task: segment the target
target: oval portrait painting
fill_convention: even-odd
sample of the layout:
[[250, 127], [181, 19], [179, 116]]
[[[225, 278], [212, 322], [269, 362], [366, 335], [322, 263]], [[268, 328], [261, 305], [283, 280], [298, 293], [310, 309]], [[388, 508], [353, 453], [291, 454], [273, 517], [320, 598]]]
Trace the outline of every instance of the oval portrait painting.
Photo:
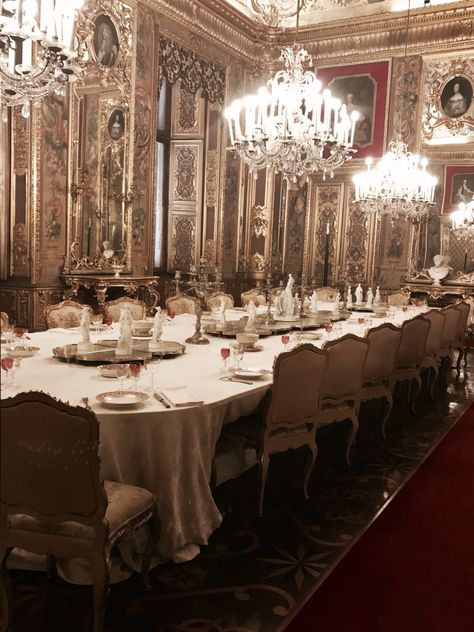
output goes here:
[[445, 115], [450, 118], [456, 118], [465, 114], [471, 106], [473, 95], [473, 85], [466, 77], [460, 76], [456, 76], [447, 82], [441, 94], [441, 106]]
[[118, 140], [124, 135], [125, 127], [125, 120], [124, 111], [120, 109], [115, 109], [112, 113], [110, 117], [107, 125], [110, 138], [114, 140]]
[[95, 21], [93, 35], [93, 47], [95, 57], [99, 64], [108, 67], [113, 67], [117, 61], [119, 50], [119, 42], [116, 28], [110, 17], [104, 14], [100, 14]]

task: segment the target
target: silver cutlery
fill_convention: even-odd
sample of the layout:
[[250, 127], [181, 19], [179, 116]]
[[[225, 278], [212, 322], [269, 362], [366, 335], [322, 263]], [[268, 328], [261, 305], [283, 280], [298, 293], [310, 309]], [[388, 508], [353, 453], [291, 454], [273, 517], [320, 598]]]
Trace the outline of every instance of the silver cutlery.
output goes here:
[[156, 391], [154, 392], [154, 396], [165, 408], [169, 409], [171, 407], [171, 403], [162, 396], [163, 395]]
[[253, 384], [253, 381], [245, 380], [232, 377], [221, 377], [220, 380], [225, 381], [235, 382], [251, 385]]
[[81, 400], [83, 403], [86, 409], [91, 410], [91, 406], [90, 408], [88, 401], [89, 403], [89, 398], [87, 397], [82, 397]]

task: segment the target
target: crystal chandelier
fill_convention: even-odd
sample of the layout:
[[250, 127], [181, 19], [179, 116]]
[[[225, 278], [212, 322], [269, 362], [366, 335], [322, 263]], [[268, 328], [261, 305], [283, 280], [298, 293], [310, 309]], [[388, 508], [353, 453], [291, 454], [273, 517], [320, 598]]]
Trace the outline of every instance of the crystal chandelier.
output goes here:
[[[3, 106], [23, 105], [22, 113], [25, 118], [29, 116], [30, 101], [36, 103], [52, 92], [61, 93], [66, 83], [75, 79], [79, 69], [73, 65], [77, 56], [74, 25], [76, 12], [82, 5], [83, 0], [0, 0], [0, 56], [1, 102]], [[7, 114], [4, 109], [3, 118]]]
[[[251, 173], [264, 168], [280, 173], [289, 182], [297, 182], [300, 177], [309, 175], [317, 171], [323, 171], [323, 179], [328, 174], [332, 176], [335, 169], [352, 157], [355, 124], [360, 114], [354, 111], [349, 115], [345, 104], [332, 96], [329, 90], [321, 91], [321, 83], [313, 72], [302, 68], [305, 61], [311, 63], [311, 57], [306, 50], [296, 43], [283, 49], [280, 58], [286, 69], [278, 71], [269, 83], [269, 90], [262, 86], [256, 95], [247, 96], [242, 100], [235, 100], [225, 112], [229, 127], [230, 149], [249, 166]], [[296, 26], [296, 40], [298, 32], [300, 2], [298, 2]], [[244, 123], [241, 128], [241, 116]]]
[[[428, 216], [430, 208], [434, 203], [435, 190], [437, 179], [426, 171], [428, 160], [411, 153], [401, 137], [402, 115], [402, 107], [399, 112], [399, 128], [398, 139], [390, 142], [388, 151], [373, 168], [373, 158], [366, 158], [367, 170], [356, 174], [353, 178], [355, 185], [355, 199], [358, 209], [368, 214], [387, 215], [392, 222], [400, 218], [417, 222]], [[410, 10], [410, 0], [408, 5], [403, 74], [405, 85], [407, 73], [407, 52]]]
[[399, 217], [403, 217], [411, 221], [418, 221], [428, 215], [430, 207], [433, 203], [436, 184], [437, 180], [426, 171], [427, 160], [409, 152], [406, 144], [399, 140], [390, 142], [388, 151], [373, 168], [373, 159], [367, 158], [367, 171], [356, 174], [353, 179], [355, 184], [355, 199], [359, 209], [369, 214], [388, 215], [393, 222]]
[[457, 209], [450, 216], [452, 223], [452, 229], [456, 237], [466, 239], [474, 237], [474, 195], [472, 200], [466, 204], [464, 203], [460, 203]]

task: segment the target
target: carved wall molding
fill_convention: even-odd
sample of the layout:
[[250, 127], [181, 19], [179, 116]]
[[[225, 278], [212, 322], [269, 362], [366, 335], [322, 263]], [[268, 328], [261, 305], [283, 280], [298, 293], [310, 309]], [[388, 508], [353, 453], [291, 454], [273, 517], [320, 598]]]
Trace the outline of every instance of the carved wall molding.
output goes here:
[[215, 148], [207, 151], [206, 170], [206, 206], [211, 207], [215, 206], [217, 202], [218, 182], [218, 152]]
[[268, 211], [266, 207], [261, 205], [255, 205], [251, 210], [251, 215], [252, 217], [250, 226], [251, 234], [257, 238], [262, 237], [266, 238], [269, 226], [269, 222]]

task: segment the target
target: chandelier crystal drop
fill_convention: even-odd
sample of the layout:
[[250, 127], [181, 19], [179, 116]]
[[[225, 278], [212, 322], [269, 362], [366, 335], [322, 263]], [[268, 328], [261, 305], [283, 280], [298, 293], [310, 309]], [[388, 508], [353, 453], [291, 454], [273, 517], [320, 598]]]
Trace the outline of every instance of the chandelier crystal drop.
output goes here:
[[77, 10], [82, 6], [84, 0], [0, 0], [0, 59], [1, 101], [3, 106], [23, 105], [22, 112], [23, 116], [29, 116], [30, 101], [37, 103], [47, 95], [54, 92], [61, 93], [68, 82], [76, 79], [79, 69], [74, 63], [77, 56], [75, 37], [75, 19]]
[[224, 111], [229, 125], [230, 149], [249, 166], [251, 173], [264, 168], [280, 173], [290, 182], [296, 182], [303, 176], [307, 177], [317, 171], [322, 171], [324, 178], [350, 158], [355, 151], [352, 147], [355, 125], [360, 113], [353, 111], [349, 117], [346, 106], [326, 89], [321, 92], [321, 84], [314, 72], [303, 69], [303, 62], [311, 62], [311, 57], [303, 47], [295, 43], [292, 47], [283, 48], [280, 59], [284, 64], [286, 69], [279, 70], [269, 83], [269, 90], [262, 86], [256, 95], [247, 96], [242, 100], [236, 100]]
[[457, 209], [450, 216], [452, 223], [452, 230], [456, 237], [464, 239], [474, 238], [474, 195], [472, 200], [466, 204], [464, 203], [460, 203]]
[[428, 173], [426, 169], [428, 161], [408, 151], [406, 144], [399, 140], [389, 143], [389, 150], [374, 167], [372, 158], [366, 158], [367, 170], [356, 174], [353, 178], [355, 185], [355, 198], [358, 208], [369, 214], [388, 215], [393, 222], [400, 217], [416, 222], [428, 216], [430, 208], [434, 202], [434, 196], [437, 179]]

